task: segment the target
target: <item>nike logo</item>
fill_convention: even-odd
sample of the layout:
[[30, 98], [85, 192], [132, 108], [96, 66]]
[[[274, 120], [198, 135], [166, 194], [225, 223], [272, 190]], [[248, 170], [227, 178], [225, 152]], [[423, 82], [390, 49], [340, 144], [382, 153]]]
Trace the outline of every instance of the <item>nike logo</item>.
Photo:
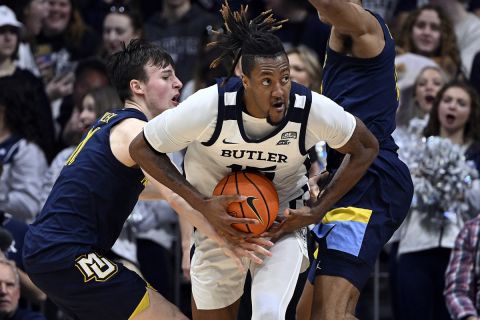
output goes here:
[[239, 143], [227, 141], [226, 139], [223, 139], [223, 143], [226, 144], [237, 144]]
[[246, 201], [251, 210], [254, 212], [257, 217], [258, 220], [263, 224], [264, 224], [264, 222], [262, 218], [258, 212], [253, 202], [255, 200], [257, 200], [257, 198], [250, 196], [251, 197], [247, 197]]

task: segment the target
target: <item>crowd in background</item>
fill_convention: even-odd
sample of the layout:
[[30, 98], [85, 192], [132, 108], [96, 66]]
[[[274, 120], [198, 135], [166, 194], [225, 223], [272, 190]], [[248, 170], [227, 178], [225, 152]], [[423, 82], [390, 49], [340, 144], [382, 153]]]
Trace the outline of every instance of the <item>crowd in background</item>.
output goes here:
[[[0, 258], [0, 298], [11, 300], [11, 305], [0, 303], [0, 313], [7, 319], [65, 319], [22, 271], [21, 252], [25, 230], [43, 205], [64, 163], [95, 119], [108, 110], [121, 107], [123, 103], [110, 85], [105, 65], [108, 57], [134, 38], [144, 38], [164, 48], [174, 58], [177, 77], [183, 82], [182, 100], [199, 89], [214, 83], [215, 78], [227, 74], [231, 66], [221, 65], [214, 69], [208, 67], [217, 54], [205, 45], [215, 39], [214, 30], [222, 29], [219, 0], [116, 1], [112, 0], [0, 0], [0, 191], [0, 246], [5, 256]], [[422, 148], [429, 137], [443, 138], [457, 146], [468, 164], [480, 171], [480, 0], [363, 0], [363, 6], [382, 15], [388, 22], [397, 46], [396, 69], [400, 99], [395, 136], [401, 149]], [[480, 213], [480, 184], [473, 174], [460, 199], [468, 208], [469, 215], [461, 215], [435, 205], [436, 215], [415, 204], [403, 225], [386, 248], [390, 263], [391, 319], [468, 319], [480, 319], [480, 253], [478, 249], [478, 219], [466, 222]], [[163, 201], [139, 201], [111, 253], [112, 258], [121, 261], [139, 273], [166, 298], [180, 305], [185, 314], [189, 315], [189, 254], [191, 245], [189, 234], [182, 234], [175, 212]], [[276, 33], [282, 39], [289, 57], [292, 80], [321, 93], [322, 66], [330, 28], [320, 21], [307, 0], [231, 0], [233, 9], [247, 3], [252, 16], [271, 8], [276, 16], [289, 19]], [[183, 153], [170, 155], [180, 169]], [[323, 167], [322, 146], [318, 146], [318, 166]]]

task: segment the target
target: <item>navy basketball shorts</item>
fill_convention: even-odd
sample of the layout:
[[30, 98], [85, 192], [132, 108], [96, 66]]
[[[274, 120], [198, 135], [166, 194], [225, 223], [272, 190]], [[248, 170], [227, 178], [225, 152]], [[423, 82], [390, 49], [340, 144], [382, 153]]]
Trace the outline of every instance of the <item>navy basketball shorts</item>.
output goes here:
[[413, 192], [410, 175], [406, 167], [400, 167], [404, 170], [394, 173], [399, 178], [393, 179], [370, 169], [358, 183], [336, 204], [335, 208], [328, 212], [320, 223], [315, 226], [311, 231], [314, 238], [318, 243], [318, 253], [310, 267], [308, 278], [313, 285], [316, 275], [325, 275], [342, 277], [347, 280], [360, 290], [364, 287], [372, 272], [377, 258], [384, 246], [404, 220], [410, 206]]
[[71, 268], [42, 273], [28, 273], [34, 283], [46, 293], [48, 297], [64, 311], [75, 319], [103, 320], [108, 319], [128, 319], [146, 309], [149, 305], [149, 298], [147, 290], [148, 284], [138, 275], [125, 267], [120, 263], [116, 263], [94, 252], [77, 256]]

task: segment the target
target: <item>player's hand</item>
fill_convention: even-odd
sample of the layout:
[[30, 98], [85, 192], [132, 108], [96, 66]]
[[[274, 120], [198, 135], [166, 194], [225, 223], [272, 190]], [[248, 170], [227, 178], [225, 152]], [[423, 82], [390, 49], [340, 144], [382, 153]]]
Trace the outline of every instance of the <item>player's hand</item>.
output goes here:
[[310, 200], [314, 203], [325, 187], [330, 181], [332, 177], [328, 171], [324, 171], [318, 174], [308, 179], [309, 186]]
[[246, 239], [238, 244], [227, 241], [222, 245], [223, 253], [228, 256], [234, 260], [240, 272], [247, 273], [241, 259], [245, 257], [257, 264], [263, 264], [263, 259], [259, 256], [267, 257], [272, 256], [271, 252], [267, 248], [273, 247], [273, 242], [261, 237], [259, 238], [250, 238]]
[[275, 242], [285, 235], [293, 232], [301, 228], [317, 222], [319, 218], [312, 212], [310, 207], [305, 206], [299, 209], [286, 209], [284, 213], [284, 217], [280, 223], [276, 223], [265, 233], [261, 235], [264, 237], [270, 237], [272, 242]]
[[223, 195], [219, 196], [212, 196], [206, 200], [206, 205], [203, 209], [202, 212], [208, 221], [221, 236], [225, 237], [231, 241], [236, 242], [235, 239], [242, 239], [254, 236], [254, 235], [242, 232], [232, 227], [232, 224], [255, 224], [260, 222], [258, 220], [249, 218], [238, 218], [231, 215], [227, 212], [227, 208], [230, 203], [245, 201], [246, 197], [238, 195]]

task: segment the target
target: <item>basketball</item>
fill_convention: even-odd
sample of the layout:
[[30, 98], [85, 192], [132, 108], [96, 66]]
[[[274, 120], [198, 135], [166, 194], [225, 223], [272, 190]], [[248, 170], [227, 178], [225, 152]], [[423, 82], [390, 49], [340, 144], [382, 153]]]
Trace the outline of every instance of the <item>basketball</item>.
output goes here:
[[253, 172], [238, 171], [240, 172], [234, 172], [226, 176], [218, 183], [213, 192], [213, 195], [233, 195], [237, 194], [248, 197], [245, 201], [230, 203], [227, 209], [228, 213], [236, 217], [257, 219], [260, 223], [256, 224], [233, 224], [233, 227], [241, 231], [258, 235], [266, 231], [272, 225], [276, 218], [279, 207], [278, 195], [272, 182], [262, 174]]

